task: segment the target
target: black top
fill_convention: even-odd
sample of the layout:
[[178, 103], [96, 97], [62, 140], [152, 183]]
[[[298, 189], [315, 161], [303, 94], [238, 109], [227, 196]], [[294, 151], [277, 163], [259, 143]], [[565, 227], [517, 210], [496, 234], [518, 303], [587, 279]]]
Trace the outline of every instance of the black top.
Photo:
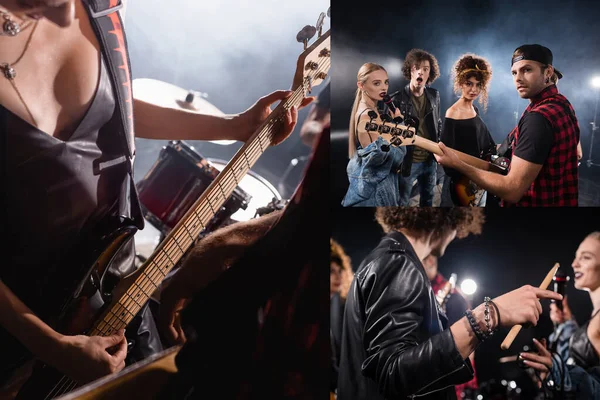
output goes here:
[[75, 273], [67, 267], [67, 262], [85, 232], [104, 220], [118, 209], [121, 190], [129, 179], [127, 165], [128, 161], [116, 128], [120, 122], [106, 65], [102, 62], [98, 87], [90, 106], [77, 128], [67, 140], [62, 140], [38, 129], [0, 105], [4, 110], [5, 117], [0, 126], [4, 128], [0, 133], [6, 137], [6, 174], [3, 184], [6, 203], [2, 222], [10, 234], [5, 240], [6, 250], [0, 271], [0, 277], [21, 300], [41, 316], [58, 311], [55, 307], [62, 279]]
[[569, 345], [569, 353], [576, 363], [576, 364], [585, 369], [600, 366], [600, 359], [597, 352], [592, 345], [587, 334], [587, 329], [589, 324], [589, 320], [585, 325], [576, 330], [571, 337]]
[[[441, 137], [441, 141], [447, 146], [458, 151], [480, 158], [484, 158], [484, 156], [490, 153], [495, 154], [495, 143], [487, 127], [478, 114], [472, 118], [459, 120], [446, 117], [443, 127]], [[459, 177], [458, 171], [444, 167], [446, 174], [452, 177]]]
[[542, 165], [547, 159], [553, 144], [553, 131], [550, 123], [545, 117], [538, 113], [534, 112], [530, 112], [525, 114], [519, 123], [519, 139], [517, 145], [514, 150], [514, 155], [527, 161], [537, 164]]

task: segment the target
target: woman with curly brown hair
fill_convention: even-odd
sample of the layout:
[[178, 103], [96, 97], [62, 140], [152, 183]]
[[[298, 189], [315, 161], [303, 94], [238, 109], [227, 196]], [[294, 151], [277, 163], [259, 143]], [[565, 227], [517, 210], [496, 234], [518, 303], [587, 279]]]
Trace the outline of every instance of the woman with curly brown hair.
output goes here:
[[431, 254], [441, 257], [452, 240], [481, 232], [483, 221], [483, 210], [478, 208], [404, 208], [387, 207], [377, 209], [376, 218], [386, 233], [378, 245], [359, 266], [349, 292], [345, 307], [341, 357], [338, 378], [338, 399], [343, 400], [364, 399], [377, 400], [416, 397], [427, 399], [457, 399], [453, 385], [472, 380], [473, 370], [468, 357], [481, 342], [490, 337], [499, 326], [508, 327], [518, 324], [536, 324], [542, 309], [539, 298], [562, 300], [562, 296], [551, 291], [525, 286], [491, 300], [486, 296], [483, 304], [465, 312], [465, 316], [449, 327], [447, 317], [439, 311], [436, 299], [421, 261]]
[[[387, 93], [389, 85], [388, 73], [381, 65], [373, 63], [364, 63], [357, 73], [357, 88], [349, 126], [349, 154], [350, 160], [347, 166], [347, 172], [349, 183], [349, 187], [342, 201], [342, 206], [396, 206], [400, 204], [398, 179], [398, 173], [403, 159], [407, 148], [390, 146], [390, 135], [367, 131], [364, 127], [366, 123], [373, 119], [373, 115], [379, 119], [380, 113], [378, 102], [382, 100]], [[390, 117], [400, 116], [399, 112]]]
[[[441, 140], [446, 146], [479, 158], [489, 158], [492, 154], [496, 154], [496, 145], [487, 127], [481, 118], [477, 107], [473, 104], [476, 99], [486, 111], [488, 99], [488, 89], [492, 74], [491, 65], [484, 57], [469, 53], [463, 55], [455, 62], [451, 73], [454, 84], [454, 92], [461, 97], [446, 111], [445, 120], [441, 136]], [[456, 170], [445, 167], [445, 174], [442, 192], [442, 206], [486, 206], [487, 192], [473, 184]]]

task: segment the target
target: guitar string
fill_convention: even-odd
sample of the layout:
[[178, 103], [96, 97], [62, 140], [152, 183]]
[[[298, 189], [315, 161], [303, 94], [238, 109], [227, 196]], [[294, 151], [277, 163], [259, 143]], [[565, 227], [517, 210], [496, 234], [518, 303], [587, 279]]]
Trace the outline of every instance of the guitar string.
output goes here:
[[[54, 396], [55, 392], [63, 392], [65, 386], [69, 389], [63, 393], [65, 393], [69, 391], [75, 386], [76, 386], [76, 382], [71, 381], [69, 378], [63, 377], [64, 378], [59, 381], [60, 386], [59, 387], [58, 385], [54, 388], [58, 390], [54, 390], [50, 393]], [[122, 307], [124, 306], [119, 302], [118, 304]], [[111, 325], [112, 321], [109, 322], [108, 325]], [[116, 316], [112, 311], [110, 312], [115, 316]], [[146, 294], [147, 296], [147, 294], [144, 290], [144, 294]], [[260, 141], [263, 138], [259, 138]], [[111, 320], [113, 319], [112, 317]]]
[[[175, 264], [171, 258], [170, 250], [175, 250], [177, 253], [177, 249], [174, 247], [178, 247], [180, 251], [176, 256], [178, 256], [185, 253], [181, 247], [181, 242], [180, 244], [182, 233], [184, 237], [183, 244], [184, 248], [186, 246], [195, 239], [189, 232], [187, 224], [193, 221], [193, 218], [190, 218], [190, 220], [181, 225], [181, 228], [174, 234], [173, 239], [174, 246], [170, 249], [167, 245], [165, 255], [169, 258], [172, 264]], [[233, 162], [232, 174], [227, 177], [231, 176], [231, 179], [225, 179], [214, 188], [216, 195], [214, 196], [219, 197], [226, 200], [229, 196], [225, 192], [224, 187], [228, 185], [233, 178], [234, 184], [227, 188], [228, 192], [234, 190], [237, 182], [238, 182], [236, 175], [235, 177], [236, 165], [240, 163], [235, 161], [242, 161], [241, 157]], [[157, 273], [164, 276], [164, 273], [162, 273], [160, 265], [157, 265], [158, 268], [154, 268], [146, 274], [152, 282], [156, 277]], [[125, 306], [128, 307], [132, 304], [126, 300]], [[241, 152], [247, 158], [248, 152]], [[219, 196], [218, 192], [219, 188], [223, 197]], [[209, 204], [213, 212], [214, 210], [211, 203]], [[267, 131], [272, 130], [272, 127], [268, 127]], [[208, 199], [211, 199], [210, 192], [209, 191]], [[258, 139], [262, 142], [262, 137]], [[196, 211], [195, 216], [199, 215]], [[189, 234], [186, 237], [185, 233]], [[217, 200], [215, 198], [211, 198], [214, 200]], [[192, 213], [192, 217], [195, 215]], [[192, 226], [192, 231], [194, 228]], [[281, 116], [277, 117], [280, 118]]]
[[[458, 153], [463, 157], [471, 162], [473, 165], [483, 169], [487, 169], [488, 164], [490, 164], [503, 169], [502, 167], [492, 162], [489, 162], [484, 160], [456, 150], [452, 149], [454, 151]], [[427, 150], [433, 152], [435, 152], [431, 150], [431, 144], [436, 146], [439, 144], [437, 143], [422, 137], [418, 136], [413, 131], [413, 136], [415, 141], [419, 141], [430, 146], [429, 149], [427, 147], [423, 147]], [[389, 122], [382, 122], [381, 124], [373, 123], [378, 126], [384, 126], [391, 127]], [[402, 134], [389, 134], [395, 136], [401, 136], [406, 139]], [[417, 146], [422, 147], [415, 143], [413, 144]], [[438, 149], [440, 147], [435, 147]]]
[[[187, 222], [181, 225], [181, 227], [173, 237], [174, 243], [172, 243], [176, 246], [166, 247], [164, 254], [169, 258], [174, 255], [172, 251], [173, 250], [177, 251], [176, 247], [182, 248], [182, 241], [184, 247], [194, 240], [187, 225], [191, 222], [194, 223], [194, 218], [190, 218]], [[236, 168], [233, 168], [233, 173], [229, 175], [230, 179], [226, 179], [214, 188], [216, 195], [211, 197], [209, 194], [208, 198], [214, 201], [219, 199], [226, 200], [229, 196], [224, 193], [225, 191], [224, 187], [229, 186], [226, 191], [232, 192], [239, 182], [235, 173]], [[164, 277], [165, 275], [162, 271], [159, 264], [161, 260], [157, 262], [152, 262], [157, 266], [153, 268], [146, 275], [154, 284], [158, 274]], [[305, 97], [303, 92], [306, 90], [303, 85], [301, 93], [297, 90], [294, 96], [287, 100], [295, 100], [294, 97], [298, 97], [298, 95], [302, 94], [301, 99]], [[232, 165], [235, 167], [243, 161], [241, 157], [233, 161]], [[125, 300], [126, 304], [120, 303], [120, 306], [127, 308], [131, 306], [131, 301]], [[249, 152], [247, 151], [241, 153], [246, 160], [246, 163], [249, 165], [247, 158]], [[264, 130], [268, 133], [273, 130], [274, 126], [272, 124]], [[276, 121], [284, 116], [280, 115], [275, 118], [271, 119]], [[179, 255], [184, 254], [184, 253], [180, 248]], [[218, 194], [218, 190], [221, 190], [222, 196]], [[196, 212], [196, 219], [198, 219], [198, 213]], [[258, 139], [262, 142], [263, 137]], [[171, 264], [173, 264], [173, 260], [171, 258]], [[158, 275], [159, 281], [162, 280]], [[244, 173], [240, 175], [245, 175], [245, 171]], [[235, 182], [231, 182], [232, 179]], [[202, 211], [206, 211], [206, 207], [205, 209]], [[144, 291], [147, 296], [148, 294]], [[192, 230], [196, 227], [194, 226]], [[184, 239], [182, 240], [182, 235]]]
[[[62, 381], [62, 385], [58, 389], [56, 394], [60, 394], [69, 392], [70, 391], [76, 386], [77, 386], [77, 382], [76, 382], [65, 376], [59, 381], [59, 385]], [[261, 149], [261, 151], [251, 155], [254, 157], [257, 153], [258, 154], [257, 159], [264, 151], [262, 147], [262, 143], [260, 143], [262, 140], [261, 134], [266, 131], [268, 136], [269, 135], [273, 133], [273, 129], [275, 128], [275, 123], [269, 125], [260, 132], [257, 136], [258, 140], [253, 142], [248, 148], [247, 150], [250, 150], [252, 146], [253, 147], [256, 142], [259, 142], [259, 145]], [[304, 89], [301, 92], [297, 90], [294, 93], [291, 97], [285, 100], [287, 101], [281, 104], [285, 104], [281, 109], [285, 109], [285, 105], [288, 102], [292, 103], [299, 100], [301, 102], [304, 98], [306, 94], [305, 90], [304, 82], [303, 84], [300, 88]], [[248, 167], [250, 167], [247, 157], [247, 153], [252, 153], [255, 151], [253, 150], [251, 151], [245, 151], [242, 153], [248, 165]], [[271, 119], [272, 120], [279, 122], [284, 116], [280, 113], [276, 117]], [[232, 173], [234, 181], [237, 185], [238, 182], [235, 176], [235, 173]], [[63, 387], [64, 389], [65, 383], [69, 389], [67, 390], [68, 391], [62, 392]], [[324, 71], [320, 71], [320, 67], [316, 71], [315, 77], [318, 73], [323, 72]], [[331, 58], [327, 58], [325, 62], [322, 64], [329, 64], [328, 60]], [[299, 99], [297, 98], [295, 99], [293, 98], [300, 94], [302, 94], [302, 95]], [[328, 65], [323, 69], [327, 70], [329, 69], [329, 65]], [[242, 158], [241, 155], [239, 158], [234, 161], [234, 163]], [[118, 304], [122, 307], [124, 306], [119, 302], [116, 304]], [[210, 192], [207, 196], [207, 198], [210, 198]], [[226, 199], [230, 196], [224, 196], [226, 202]], [[222, 193], [223, 191], [221, 185], [217, 185], [220, 186]], [[51, 394], [55, 391], [54, 390], [49, 393]], [[58, 385], [57, 385], [53, 388], [56, 389]], [[193, 214], [197, 216], [197, 212]], [[229, 179], [224, 179], [225, 182]], [[180, 225], [184, 227], [185, 224]], [[178, 234], [177, 231], [174, 236]], [[144, 294], [148, 295], [145, 291]], [[178, 233], [180, 230], [182, 229], [178, 229]], [[69, 381], [71, 381], [71, 384], [69, 384]], [[235, 187], [235, 185], [233, 189], [234, 191]], [[272, 111], [275, 112], [276, 110]], [[254, 159], [253, 164], [255, 161]], [[242, 174], [245, 175], [246, 173]], [[203, 225], [204, 227], [204, 224], [200, 224]], [[130, 297], [129, 294], [128, 297]], [[113, 315], [115, 315], [114, 312]], [[229, 188], [228, 191], [230, 190]], [[120, 321], [123, 322], [125, 321]], [[47, 396], [46, 399], [48, 398]]]

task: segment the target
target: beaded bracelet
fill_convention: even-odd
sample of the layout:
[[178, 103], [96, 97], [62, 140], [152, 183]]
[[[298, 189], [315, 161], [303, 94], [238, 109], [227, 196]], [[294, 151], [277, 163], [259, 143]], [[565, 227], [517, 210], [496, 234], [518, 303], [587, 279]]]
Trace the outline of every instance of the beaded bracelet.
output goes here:
[[479, 342], [483, 342], [486, 338], [485, 334], [482, 332], [480, 328], [475, 319], [471, 310], [465, 310], [465, 315], [467, 318], [472, 330], [479, 341]]
[[487, 330], [487, 335], [486, 333], [487, 338], [491, 337], [493, 335], [494, 331], [491, 327], [490, 322], [490, 317], [489, 304], [491, 300], [488, 296], [484, 297], [484, 308], [485, 306], [484, 313], [484, 318]]

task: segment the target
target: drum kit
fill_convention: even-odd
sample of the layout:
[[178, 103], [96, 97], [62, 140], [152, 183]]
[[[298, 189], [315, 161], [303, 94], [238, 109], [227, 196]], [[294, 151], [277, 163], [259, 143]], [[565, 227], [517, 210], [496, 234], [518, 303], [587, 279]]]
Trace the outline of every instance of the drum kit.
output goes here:
[[[138, 250], [138, 257], [142, 262], [176, 225], [227, 164], [224, 160], [208, 158], [201, 154], [191, 145], [183, 141], [172, 141], [161, 149], [157, 159], [146, 174], [136, 185], [145, 219], [155, 228], [158, 235], [150, 244], [143, 242], [141, 232], [135, 237]], [[264, 178], [254, 171], [249, 171], [241, 180], [230, 197], [203, 231], [199, 235], [198, 239], [219, 228], [237, 222], [245, 221], [281, 208], [285, 202], [276, 188]], [[152, 79], [134, 79], [133, 84], [133, 95], [137, 99], [163, 107], [183, 109], [188, 111], [214, 115], [224, 115], [224, 113], [205, 99], [201, 93], [187, 90], [168, 83]], [[220, 145], [228, 145], [235, 142], [230, 140], [211, 141]]]

